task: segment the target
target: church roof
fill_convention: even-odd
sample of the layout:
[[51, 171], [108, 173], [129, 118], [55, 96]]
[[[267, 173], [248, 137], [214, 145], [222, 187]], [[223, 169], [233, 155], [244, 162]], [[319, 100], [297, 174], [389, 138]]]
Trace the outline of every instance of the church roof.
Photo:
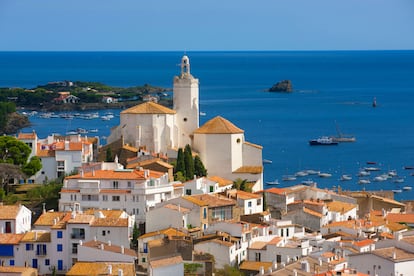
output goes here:
[[230, 134], [243, 133], [245, 132], [241, 129], [237, 127], [229, 121], [220, 116], [218, 116], [206, 122], [206, 123], [202, 126], [193, 132], [195, 133], [200, 134]]
[[174, 114], [177, 112], [176, 111], [156, 103], [152, 102], [145, 102], [145, 103], [134, 106], [121, 112], [121, 114]]

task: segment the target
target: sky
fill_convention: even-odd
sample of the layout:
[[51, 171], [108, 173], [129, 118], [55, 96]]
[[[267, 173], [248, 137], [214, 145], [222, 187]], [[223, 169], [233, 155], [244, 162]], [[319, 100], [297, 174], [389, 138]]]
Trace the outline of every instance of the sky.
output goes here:
[[205, 1], [187, 0], [0, 0], [0, 51], [210, 51], [235, 50], [414, 50], [414, 0], [259, 0], [255, 1], [235, 0], [211, 0]]

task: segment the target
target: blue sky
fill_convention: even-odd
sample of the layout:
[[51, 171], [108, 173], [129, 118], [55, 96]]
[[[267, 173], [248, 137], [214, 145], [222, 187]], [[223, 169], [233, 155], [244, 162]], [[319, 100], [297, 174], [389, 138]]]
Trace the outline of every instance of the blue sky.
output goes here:
[[161, 51], [165, 50], [182, 51], [213, 50], [375, 50], [414, 49], [414, 0], [260, 0], [256, 1], [228, 0], [191, 1], [187, 0], [40, 0], [0, 0], [0, 51], [48, 51]]

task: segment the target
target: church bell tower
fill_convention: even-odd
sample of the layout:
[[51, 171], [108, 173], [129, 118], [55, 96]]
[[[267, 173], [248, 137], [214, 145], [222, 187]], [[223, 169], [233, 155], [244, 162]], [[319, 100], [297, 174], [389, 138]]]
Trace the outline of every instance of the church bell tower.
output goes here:
[[184, 148], [186, 144], [192, 145], [192, 135], [195, 130], [199, 128], [199, 80], [193, 77], [190, 72], [190, 62], [188, 56], [184, 55], [181, 60], [181, 71], [180, 75], [174, 77], [173, 96], [173, 108], [176, 112], [176, 123], [178, 130], [178, 146]]

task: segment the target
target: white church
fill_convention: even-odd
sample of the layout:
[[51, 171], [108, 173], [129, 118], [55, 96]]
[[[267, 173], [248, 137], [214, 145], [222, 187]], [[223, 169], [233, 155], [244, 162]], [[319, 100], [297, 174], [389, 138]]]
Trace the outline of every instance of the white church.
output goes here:
[[172, 158], [176, 157], [178, 148], [184, 148], [188, 143], [191, 147], [193, 152], [199, 155], [209, 174], [233, 180], [239, 178], [254, 182], [253, 191], [263, 190], [262, 146], [247, 142], [244, 138], [244, 131], [222, 117], [218, 116], [210, 120], [200, 127], [199, 122], [199, 81], [191, 75], [189, 57], [183, 56], [181, 62], [181, 74], [174, 77], [173, 96], [173, 110], [153, 102], [146, 102], [120, 112], [120, 125], [112, 129], [110, 135], [107, 139], [108, 144], [123, 138], [125, 143], [138, 148], [142, 148], [151, 152], [165, 154]]

